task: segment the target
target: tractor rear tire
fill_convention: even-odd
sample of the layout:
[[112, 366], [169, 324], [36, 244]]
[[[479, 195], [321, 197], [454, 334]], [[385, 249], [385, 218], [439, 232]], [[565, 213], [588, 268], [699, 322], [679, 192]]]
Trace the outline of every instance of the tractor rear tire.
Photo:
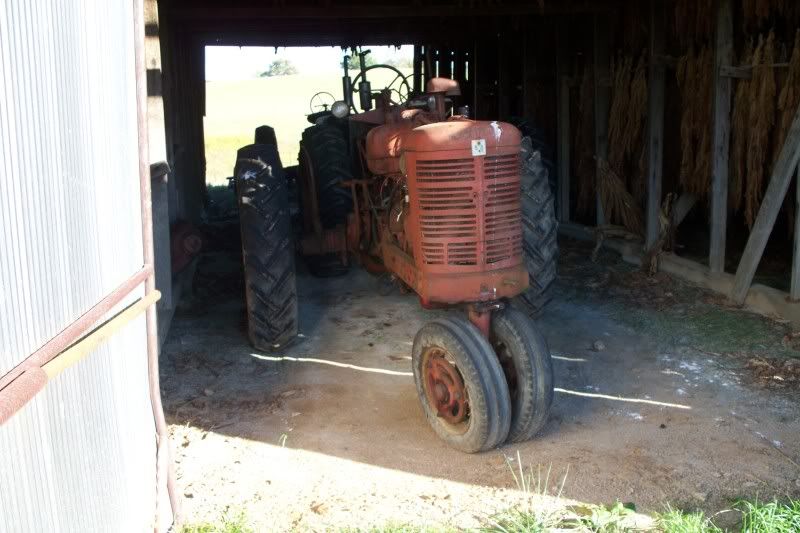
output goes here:
[[512, 117], [509, 122], [519, 129], [524, 139], [529, 139], [523, 141], [523, 155], [525, 151], [532, 152], [540, 152], [542, 166], [548, 171], [548, 181], [554, 194], [556, 194], [557, 188], [557, 177], [555, 169], [555, 155], [552, 143], [549, 143], [543, 130], [527, 119], [519, 117]]
[[549, 173], [542, 160], [540, 152], [529, 149], [529, 145], [524, 140], [522, 154], [523, 163], [522, 178], [522, 193], [523, 251], [526, 269], [529, 274], [529, 287], [512, 301], [512, 304], [524, 311], [533, 319], [540, 316], [551, 299], [553, 288], [557, 273], [558, 252], [558, 222], [555, 216], [553, 191], [549, 183]]
[[274, 128], [267, 125], [263, 125], [255, 128], [254, 141], [255, 144], [263, 144], [277, 146], [276, 134]]
[[331, 118], [308, 128], [303, 132], [301, 144], [308, 152], [315, 178], [318, 197], [319, 215], [323, 228], [330, 229], [346, 223], [348, 215], [352, 209], [352, 196], [350, 190], [341, 186], [343, 182], [353, 178], [348, 147], [348, 134], [347, 125]]
[[251, 145], [240, 150], [234, 173], [238, 198], [249, 338], [253, 346], [259, 350], [270, 351], [284, 347], [297, 336], [298, 318], [294, 247], [285, 179], [279, 165], [274, 164], [272, 147], [265, 145]]
[[489, 339], [504, 371], [509, 389], [512, 408], [511, 425], [507, 442], [521, 442], [533, 438], [541, 429], [547, 421], [553, 398], [553, 372], [551, 356], [546, 340], [536, 328], [531, 319], [518, 310], [508, 308], [493, 314]]
[[439, 437], [452, 447], [466, 453], [475, 453], [492, 449], [502, 444], [507, 437], [511, 421], [511, 407], [508, 389], [502, 369], [490, 344], [473, 324], [462, 318], [446, 318], [427, 323], [417, 334], [413, 342], [412, 362], [417, 393], [427, 420]]

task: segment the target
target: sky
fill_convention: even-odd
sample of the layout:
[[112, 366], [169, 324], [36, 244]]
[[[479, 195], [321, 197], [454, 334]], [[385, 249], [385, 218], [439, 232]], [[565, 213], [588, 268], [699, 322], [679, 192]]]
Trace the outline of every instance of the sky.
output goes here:
[[[301, 74], [316, 73], [339, 73], [341, 60], [344, 54], [340, 47], [303, 47], [281, 48], [259, 47], [206, 46], [206, 80], [231, 80], [255, 78], [268, 67], [271, 62], [278, 58], [288, 59], [293, 63]], [[393, 57], [413, 57], [413, 45], [403, 45], [399, 50], [395, 47], [377, 46], [367, 47], [372, 51], [372, 55], [378, 63]]]

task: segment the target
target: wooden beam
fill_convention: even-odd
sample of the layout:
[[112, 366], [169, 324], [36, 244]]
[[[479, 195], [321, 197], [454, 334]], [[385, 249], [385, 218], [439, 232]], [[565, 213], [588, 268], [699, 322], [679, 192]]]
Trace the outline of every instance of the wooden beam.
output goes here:
[[796, 188], [795, 193], [795, 204], [794, 245], [792, 271], [790, 293], [790, 301], [795, 302], [800, 301], [800, 167], [796, 170], [797, 176], [795, 183]]
[[596, 166], [596, 184], [597, 196], [596, 201], [597, 209], [596, 225], [600, 226], [606, 224], [599, 192], [599, 160], [608, 160], [608, 131], [611, 93], [610, 83], [604, 83], [604, 80], [610, 80], [611, 51], [610, 42], [610, 18], [606, 15], [594, 15], [593, 22], [594, 101], [595, 119], [595, 155], [598, 162]]
[[664, 20], [666, 20], [666, 7], [663, 0], [651, 0], [650, 7], [649, 80], [648, 111], [648, 162], [646, 228], [646, 242], [645, 247], [648, 251], [658, 242], [661, 235], [661, 227], [660, 220], [662, 189], [664, 122], [665, 92], [665, 68], [663, 62], [655, 59], [663, 53], [665, 40]]
[[269, 5], [265, 2], [256, 2], [257, 6], [244, 6], [242, 2], [215, 2], [212, 6], [202, 5], [198, 2], [188, 2], [178, 5], [174, 2], [165, 2], [169, 16], [184, 24], [196, 21], [213, 21], [226, 20], [235, 21], [305, 19], [335, 20], [350, 19], [407, 19], [438, 18], [454, 19], [470, 17], [525, 16], [536, 16], [560, 14], [572, 15], [610, 12], [617, 8], [615, 0], [583, 0], [579, 2], [524, 2], [517, 5], [507, 5], [481, 2], [475, 7], [465, 6], [463, 2], [432, 3], [419, 9], [411, 8], [408, 2], [379, 3], [347, 2], [337, 2], [330, 8], [321, 7], [310, 2], [277, 2]]
[[731, 294], [731, 299], [738, 304], [742, 304], [746, 297], [770, 234], [791, 181], [800, 160], [800, 107], [799, 105], [786, 139], [772, 173], [769, 183], [736, 273], [735, 281]]
[[[753, 67], [751, 65], [741, 66], [731, 66], [726, 64], [719, 66], [719, 74], [724, 77], [740, 79], [752, 79], [752, 71]], [[783, 63], [775, 63], [770, 66], [773, 68], [788, 68], [790, 64], [785, 62]]]
[[566, 74], [568, 69], [567, 61], [568, 57], [566, 46], [568, 39], [568, 25], [562, 20], [558, 22], [557, 31], [556, 77], [557, 89], [557, 133], [558, 137], [557, 154], [557, 196], [558, 217], [560, 222], [568, 222], [570, 218], [570, 158], [571, 154], [570, 143], [570, 95], [569, 78]]
[[731, 109], [732, 79], [721, 75], [721, 67], [732, 62], [734, 53], [733, 20], [732, 0], [719, 0], [716, 25], [714, 100], [713, 107], [713, 144], [712, 159], [709, 267], [712, 273], [723, 272], [725, 266], [729, 169], [729, 148], [731, 128]]

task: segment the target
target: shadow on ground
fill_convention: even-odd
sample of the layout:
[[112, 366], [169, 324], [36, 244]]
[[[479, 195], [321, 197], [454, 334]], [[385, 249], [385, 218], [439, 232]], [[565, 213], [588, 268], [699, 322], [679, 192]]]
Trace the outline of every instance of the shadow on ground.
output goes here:
[[[512, 487], [507, 458], [519, 455], [525, 463], [552, 469], [553, 480], [567, 475], [564, 496], [587, 502], [633, 501], [643, 510], [660, 510], [665, 502], [714, 511], [726, 507], [732, 497], [800, 494], [800, 425], [796, 387], [760, 382], [746, 367], [752, 357], [791, 357], [794, 349], [783, 341], [788, 326], [727, 307], [715, 296], [662, 275], [650, 278], [629, 268], [611, 254], [602, 253], [598, 264], [589, 261], [590, 247], [565, 241], [556, 299], [539, 323], [554, 353], [557, 392], [550, 421], [536, 440], [478, 455], [466, 455], [449, 450], [429, 428], [418, 405], [410, 365], [411, 342], [417, 330], [438, 313], [422, 310], [413, 294], [404, 294], [387, 279], [355, 270], [343, 278], [322, 280], [300, 273], [301, 339], [284, 352], [262, 355], [247, 345], [238, 260], [230, 250], [207, 254], [200, 260], [198, 280], [190, 306], [177, 312], [161, 358], [164, 401], [188, 497], [211, 486], [239, 485], [242, 499], [280, 498], [282, 490], [308, 492], [306, 504], [313, 515], [315, 503], [341, 491], [342, 476], [365, 477], [352, 483], [367, 487], [364, 498], [378, 491], [399, 494], [417, 489], [388, 475], [386, 470], [475, 486]], [[205, 443], [209, 435], [223, 437], [215, 447]], [[350, 502], [336, 508], [347, 512]]]

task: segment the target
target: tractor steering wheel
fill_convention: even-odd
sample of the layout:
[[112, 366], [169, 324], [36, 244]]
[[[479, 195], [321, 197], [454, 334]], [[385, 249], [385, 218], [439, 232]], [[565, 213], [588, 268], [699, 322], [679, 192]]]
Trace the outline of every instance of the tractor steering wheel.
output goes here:
[[[371, 70], [380, 69], [385, 69], [390, 71], [395, 75], [390, 82], [383, 88], [389, 90], [391, 95], [390, 100], [393, 105], [401, 105], [408, 99], [411, 89], [406, 76], [397, 68], [393, 66], [384, 64], [378, 64], [367, 67], [352, 80], [352, 102], [351, 106], [354, 113], [359, 113], [355, 106], [359, 100], [358, 84], [365, 77], [362, 75]], [[373, 94], [378, 94], [381, 92], [372, 90]]]
[[322, 111], [328, 111], [336, 100], [336, 98], [330, 93], [325, 91], [321, 91], [312, 96], [309, 103], [310, 110], [312, 114]]

